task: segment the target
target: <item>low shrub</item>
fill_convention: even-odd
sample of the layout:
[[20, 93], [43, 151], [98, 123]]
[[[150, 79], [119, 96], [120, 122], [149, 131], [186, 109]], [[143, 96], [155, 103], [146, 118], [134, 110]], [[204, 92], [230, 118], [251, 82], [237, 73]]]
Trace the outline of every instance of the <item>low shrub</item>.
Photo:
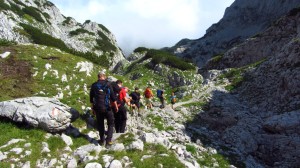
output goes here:
[[76, 36], [77, 35], [86, 33], [87, 34], [94, 36], [96, 34], [94, 33], [82, 28], [79, 28], [75, 30], [70, 32], [69, 34], [72, 36]]
[[22, 10], [24, 13], [29, 15], [36, 19], [38, 21], [42, 23], [46, 23], [45, 22], [40, 13], [42, 13], [36, 8], [31, 6], [27, 6], [22, 9]]
[[151, 62], [155, 64], [160, 64], [160, 63], [171, 66], [172, 67], [182, 70], [194, 70], [195, 68], [196, 67], [186, 62], [174, 55], [168, 52], [159, 50], [152, 49], [148, 51], [145, 57], [148, 58], [152, 58]]

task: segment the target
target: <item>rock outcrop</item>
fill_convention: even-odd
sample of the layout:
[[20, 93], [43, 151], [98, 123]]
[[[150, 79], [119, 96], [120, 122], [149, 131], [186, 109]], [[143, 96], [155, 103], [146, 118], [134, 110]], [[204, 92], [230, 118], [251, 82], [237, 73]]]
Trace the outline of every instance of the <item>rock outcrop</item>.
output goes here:
[[72, 115], [70, 114], [71, 108], [63, 104], [57, 100], [53, 98], [39, 97], [31, 97], [29, 98], [22, 98], [8, 101], [0, 102], [0, 116], [3, 117], [8, 118], [14, 122], [25, 123], [29, 125], [34, 127], [38, 127], [49, 132], [59, 132], [65, 130], [69, 127]]
[[191, 129], [199, 129], [200, 125], [204, 126], [213, 132], [206, 132], [207, 136], [221, 144], [236, 150], [246, 163], [247, 167], [256, 167], [261, 164], [264, 167], [298, 167], [299, 163], [300, 139], [299, 126], [300, 120], [298, 116], [300, 115], [300, 70], [299, 66], [300, 46], [300, 33], [299, 29], [300, 21], [300, 8], [292, 10], [287, 16], [281, 18], [265, 31], [226, 52], [222, 58], [216, 62], [211, 61], [208, 69], [218, 68], [221, 73], [210, 73], [218, 70], [211, 70], [206, 77], [211, 78], [206, 80], [207, 85], [220, 84], [220, 75], [231, 71], [232, 70], [241, 71], [242, 80], [232, 93], [224, 90], [216, 89], [211, 92], [211, 97], [208, 105], [204, 113], [199, 114], [199, 118], [194, 120], [195, 122]]
[[18, 42], [19, 43], [39, 43], [40, 41], [33, 38], [31, 33], [27, 32], [21, 24], [25, 24], [31, 26], [44, 33], [62, 41], [68, 48], [77, 52], [85, 53], [89, 52], [95, 55], [93, 59], [107, 59], [109, 68], [113, 69], [118, 62], [125, 59], [124, 55], [118, 46], [114, 36], [107, 28], [100, 24], [87, 20], [83, 24], [79, 23], [73, 18], [63, 16], [55, 5], [46, 0], [35, 1], [31, 0], [5, 0], [0, 8], [0, 38]]
[[189, 40], [185, 39], [170, 49], [176, 54], [182, 57], [185, 57], [193, 59], [199, 67], [202, 67], [212, 56], [223, 53], [227, 50], [238, 44], [242, 42], [249, 37], [253, 36], [269, 27], [272, 23], [292, 9], [296, 7], [300, 6], [300, 2], [297, 0], [277, 1], [259, 0], [249, 1], [245, 0], [237, 0], [228, 8], [227, 8], [223, 17], [218, 23], [214, 24], [209, 28], [207, 29], [206, 33], [202, 38], [195, 40]]

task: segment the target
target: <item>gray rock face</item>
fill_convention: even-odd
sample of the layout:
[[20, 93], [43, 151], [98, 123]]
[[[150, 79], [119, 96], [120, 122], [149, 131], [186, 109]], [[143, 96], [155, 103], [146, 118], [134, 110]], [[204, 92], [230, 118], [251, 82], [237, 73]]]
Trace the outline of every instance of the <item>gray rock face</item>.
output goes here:
[[[238, 150], [245, 159], [248, 167], [254, 164], [255, 160], [259, 163], [264, 163], [266, 167], [298, 167], [299, 163], [300, 135], [299, 129], [300, 103], [300, 61], [299, 57], [300, 53], [300, 33], [299, 29], [300, 19], [300, 9], [298, 8], [279, 20], [271, 27], [254, 38], [247, 40], [242, 44], [228, 51], [216, 66], [221, 70], [217, 72], [226, 71], [221, 68], [249, 66], [253, 68], [248, 69], [244, 75], [244, 79], [240, 85], [232, 94], [216, 90], [211, 93], [212, 96], [206, 111], [199, 115], [198, 123], [218, 133], [215, 134], [206, 134], [214, 139], [222, 138], [221, 144], [230, 146]], [[213, 79], [218, 79], [218, 73], [211, 74], [206, 75], [211, 78], [207, 84], [218, 83]], [[261, 59], [265, 59], [262, 63], [255, 66], [252, 65]]]
[[[3, 1], [10, 6], [11, 3], [21, 9], [23, 9], [29, 6], [38, 9], [35, 11], [43, 11], [43, 13], [39, 13], [41, 18], [37, 20], [36, 17], [31, 17], [33, 21], [29, 22], [23, 17], [13, 12], [15, 10], [9, 9], [0, 11], [0, 38], [15, 41], [21, 43], [28, 43], [32, 42], [32, 39], [20, 32], [24, 32], [23, 28], [18, 23], [23, 23], [28, 24], [55, 38], [62, 40], [69, 48], [83, 53], [90, 52], [96, 55], [96, 57], [104, 56], [108, 58], [109, 65], [108, 65], [111, 71], [119, 61], [125, 60], [124, 55], [118, 46], [115, 38], [113, 34], [107, 30], [104, 26], [91, 21], [87, 21], [83, 24], [79, 23], [74, 19], [70, 17], [66, 17], [61, 14], [59, 10], [55, 5], [50, 2], [45, 0], [35, 1], [34, 0], [22, 1], [22, 3], [17, 3], [17, 1], [11, 0]], [[76, 35], [71, 35], [70, 32], [74, 32], [80, 30], [82, 31]], [[104, 46], [106, 47], [99, 47], [99, 45]], [[107, 48], [107, 45], [111, 46]]]
[[45, 130], [49, 132], [57, 132], [65, 130], [70, 124], [70, 120], [71, 116], [70, 111], [71, 108], [63, 104], [57, 100], [53, 98], [39, 97], [31, 97], [29, 98], [24, 98], [8, 101], [0, 102], [0, 116], [8, 118], [15, 122], [24, 122], [34, 127], [38, 127]]
[[213, 56], [221, 53], [229, 49], [235, 45], [244, 41], [245, 39], [250, 37], [261, 31], [265, 30], [273, 21], [275, 21], [290, 10], [300, 5], [300, 1], [296, 0], [277, 1], [263, 0], [256, 0], [252, 1], [242, 0], [237, 0], [228, 8], [227, 8], [223, 17], [218, 23], [214, 24], [207, 30], [205, 35], [201, 38], [196, 40], [184, 40], [173, 47], [175, 53], [182, 57], [192, 58], [196, 62], [199, 67], [201, 67]]

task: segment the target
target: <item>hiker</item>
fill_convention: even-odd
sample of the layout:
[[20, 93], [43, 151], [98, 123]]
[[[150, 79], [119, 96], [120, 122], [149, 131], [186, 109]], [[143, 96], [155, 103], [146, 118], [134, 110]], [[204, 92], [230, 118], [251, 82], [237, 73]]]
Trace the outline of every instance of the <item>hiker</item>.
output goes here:
[[131, 108], [137, 108], [138, 114], [140, 117], [140, 99], [141, 97], [139, 91], [139, 89], [140, 88], [136, 87], [134, 92], [133, 92], [128, 96], [130, 96], [132, 100], [131, 101]]
[[164, 108], [165, 106], [165, 100], [164, 102], [165, 99], [164, 94], [164, 90], [157, 89], [157, 96], [160, 100], [161, 103], [160, 108]]
[[174, 92], [172, 92], [171, 95], [170, 99], [171, 103], [171, 108], [174, 109], [173, 107], [176, 102], [176, 96]]
[[[111, 108], [110, 101], [116, 106], [116, 107], [118, 111], [118, 108], [115, 95], [111, 86], [111, 83], [107, 81], [105, 73], [105, 71], [100, 71], [98, 74], [98, 81], [92, 84], [90, 91], [90, 98], [91, 108], [93, 112], [96, 116], [96, 126], [99, 132], [100, 140], [97, 142], [102, 146], [105, 142], [107, 147], [111, 145], [112, 145], [112, 141], [114, 122], [114, 116]], [[105, 139], [105, 131], [104, 122], [105, 118], [107, 121], [107, 127], [108, 125], [107, 135]]]
[[126, 95], [128, 91], [128, 88], [126, 87], [122, 87], [119, 93], [118, 99], [120, 99], [117, 101], [120, 101], [119, 107], [119, 111], [116, 113], [115, 114], [115, 127], [116, 133], [123, 133], [125, 132], [127, 117], [127, 110], [125, 106], [125, 104], [131, 103], [130, 102], [130, 100]]
[[150, 110], [152, 107], [152, 102], [153, 94], [151, 89], [149, 85], [144, 92], [144, 94], [146, 101], [146, 108], [147, 106]]
[[[118, 98], [119, 97], [119, 93], [121, 89], [123, 84], [121, 80], [116, 80], [118, 81], [112, 82], [112, 88], [114, 92], [115, 96], [117, 100], [118, 107], [120, 106], [121, 102]], [[114, 112], [115, 116], [118, 111], [112, 103], [112, 108]]]

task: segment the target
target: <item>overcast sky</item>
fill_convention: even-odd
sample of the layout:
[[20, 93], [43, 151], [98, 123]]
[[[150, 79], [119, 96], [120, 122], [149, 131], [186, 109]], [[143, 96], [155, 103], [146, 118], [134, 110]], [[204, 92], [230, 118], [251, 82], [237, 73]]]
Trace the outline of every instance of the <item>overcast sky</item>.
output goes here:
[[126, 55], [139, 46], [150, 48], [158, 48], [175, 46], [174, 45], [183, 38], [197, 39], [203, 36], [205, 32], [212, 24], [217, 22], [222, 18], [226, 8], [230, 6], [235, 0], [50, 0], [58, 7], [63, 15], [75, 18], [78, 22], [82, 23], [86, 20], [90, 20], [102, 24], [110, 30], [115, 36], [119, 45]]

